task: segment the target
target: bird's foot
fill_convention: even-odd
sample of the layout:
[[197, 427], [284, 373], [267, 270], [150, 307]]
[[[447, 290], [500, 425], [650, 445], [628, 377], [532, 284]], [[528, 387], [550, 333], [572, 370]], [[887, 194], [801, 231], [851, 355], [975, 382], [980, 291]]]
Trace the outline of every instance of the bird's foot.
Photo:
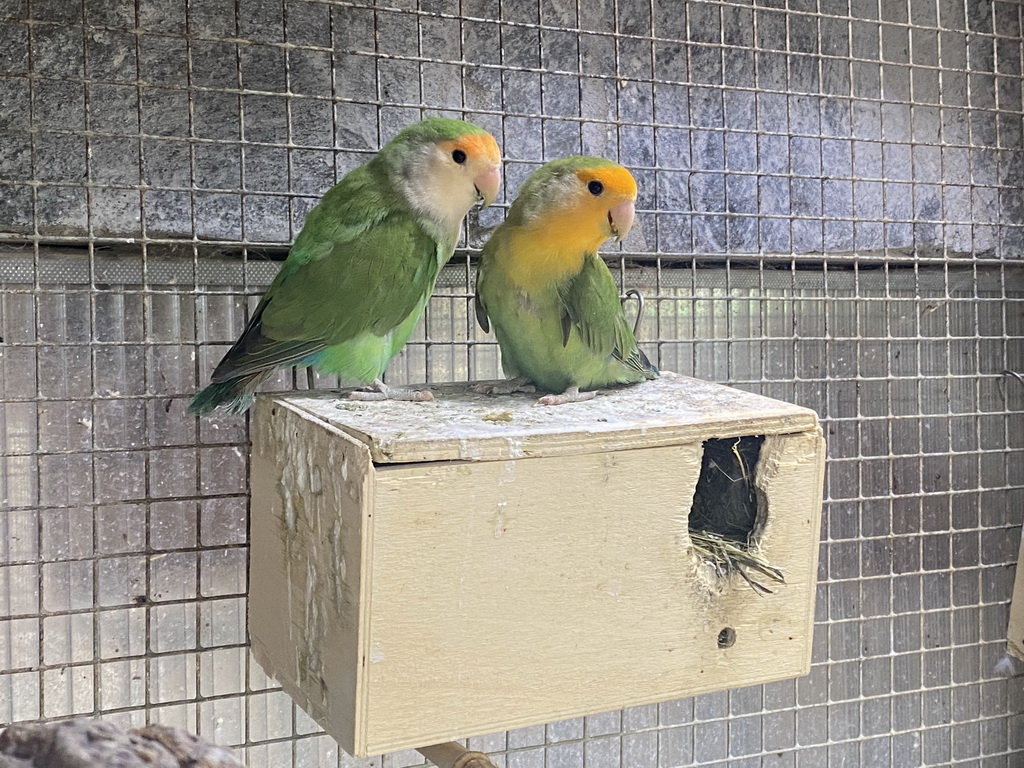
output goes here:
[[538, 405], [552, 406], [587, 401], [594, 399], [597, 395], [597, 391], [580, 392], [578, 387], [570, 387], [560, 394], [550, 394], [542, 397], [537, 400]]
[[357, 390], [349, 393], [349, 399], [360, 401], [379, 401], [388, 400], [421, 402], [434, 401], [433, 394], [428, 390], [409, 390], [388, 386], [378, 378], [365, 390]]
[[470, 389], [477, 394], [490, 395], [508, 395], [519, 392], [532, 393], [536, 392], [536, 388], [526, 377], [518, 377], [498, 382], [487, 382], [475, 384]]

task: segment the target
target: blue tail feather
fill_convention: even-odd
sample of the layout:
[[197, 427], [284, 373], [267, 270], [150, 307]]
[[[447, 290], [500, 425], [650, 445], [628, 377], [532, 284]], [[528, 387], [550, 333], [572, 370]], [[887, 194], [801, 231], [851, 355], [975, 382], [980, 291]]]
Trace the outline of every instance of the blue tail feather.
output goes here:
[[219, 407], [233, 414], [241, 414], [251, 406], [254, 400], [254, 386], [250, 389], [251, 378], [230, 379], [225, 382], [212, 383], [196, 394], [191, 401], [186, 411], [200, 416], [209, 414]]

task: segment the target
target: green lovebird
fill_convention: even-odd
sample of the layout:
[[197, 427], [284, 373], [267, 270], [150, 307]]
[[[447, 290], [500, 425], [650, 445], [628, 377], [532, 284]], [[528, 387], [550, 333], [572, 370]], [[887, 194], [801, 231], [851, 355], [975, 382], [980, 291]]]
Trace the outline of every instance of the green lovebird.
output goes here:
[[256, 388], [280, 367], [308, 367], [353, 382], [373, 382], [376, 392], [352, 393], [361, 399], [430, 399], [430, 392], [403, 392], [386, 387], [380, 379], [389, 361], [405, 345], [433, 290], [439, 270], [452, 256], [464, 217], [478, 200], [489, 206], [499, 192], [501, 155], [492, 135], [468, 122], [433, 117], [404, 128], [366, 164], [350, 172], [311, 210], [280, 271], [260, 301], [245, 330], [214, 370], [210, 384], [193, 398], [188, 411], [202, 415], [220, 407], [237, 414], [251, 406]]
[[484, 248], [476, 282], [476, 315], [485, 332], [493, 325], [506, 375], [554, 393], [538, 399], [540, 404], [553, 405], [593, 398], [598, 388], [655, 378], [659, 373], [637, 345], [633, 332], [625, 318], [614, 278], [596, 251], [610, 237], [624, 238], [633, 224], [637, 186], [630, 172], [614, 162], [594, 157], [575, 156], [548, 162], [529, 177], [503, 223], [497, 227]]

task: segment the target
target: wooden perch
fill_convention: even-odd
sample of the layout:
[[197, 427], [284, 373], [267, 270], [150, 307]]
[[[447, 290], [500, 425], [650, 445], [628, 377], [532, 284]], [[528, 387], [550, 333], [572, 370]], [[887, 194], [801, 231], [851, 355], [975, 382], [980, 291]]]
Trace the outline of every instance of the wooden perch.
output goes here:
[[416, 750], [428, 760], [435, 764], [439, 768], [496, 768], [485, 753], [468, 750], [456, 742], [451, 741], [443, 743], [421, 747]]

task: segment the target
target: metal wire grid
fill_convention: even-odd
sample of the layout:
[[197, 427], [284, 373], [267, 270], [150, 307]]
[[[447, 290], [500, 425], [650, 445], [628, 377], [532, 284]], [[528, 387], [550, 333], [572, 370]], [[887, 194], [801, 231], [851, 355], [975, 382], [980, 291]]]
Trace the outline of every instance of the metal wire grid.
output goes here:
[[[15, 43], [3, 65], [3, 130], [3, 240], [29, 246], [4, 255], [5, 536], [0, 720], [97, 713], [134, 724], [151, 719], [183, 725], [244, 749], [250, 765], [337, 765], [337, 748], [249, 663], [244, 644], [246, 441], [243, 421], [227, 418], [196, 424], [182, 415], [185, 398], [207, 374], [273, 271], [261, 254], [286, 241], [319, 193], [425, 107], [470, 114], [502, 141], [510, 193], [541, 159], [578, 150], [622, 157], [642, 182], [641, 225], [618, 259], [620, 278], [654, 298], [642, 335], [663, 365], [814, 406], [825, 417], [831, 451], [814, 669], [803, 679], [474, 739], [508, 765], [1008, 765], [1019, 744], [1019, 690], [990, 671], [1001, 650], [1020, 507], [1020, 393], [1000, 382], [1003, 368], [1021, 370], [1020, 253], [1020, 6], [1014, 3], [792, 4], [786, 10], [733, 3], [645, 4], [422, 3], [415, 8], [296, 2], [156, 4], [45, 3], [15, 4], [0, 32]], [[501, 212], [489, 212], [467, 230], [469, 248], [445, 274], [423, 330], [393, 370], [396, 380], [496, 375], [496, 352], [466, 312], [473, 252]], [[420, 762], [415, 753], [384, 757], [390, 767]], [[61, 243], [85, 246], [78, 255], [53, 250]], [[242, 260], [210, 258], [236, 247]], [[110, 259], [106, 247], [135, 247]]]
[[[957, 282], [938, 275], [839, 274], [826, 302], [820, 274], [804, 282], [788, 273], [785, 280], [772, 280], [778, 273], [735, 273], [729, 302], [714, 296], [722, 292], [722, 273], [681, 292], [686, 304], [726, 305], [736, 342], [703, 354], [693, 350], [691, 360], [707, 360], [713, 370], [754, 371], [748, 385], [791, 387], [796, 400], [813, 403], [829, 415], [826, 423], [832, 446], [828, 511], [828, 544], [823, 554], [822, 638], [813, 678], [666, 706], [694, 710], [681, 732], [656, 707], [616, 715], [648, 724], [633, 734], [624, 723], [602, 748], [664, 742], [689, 734], [691, 749], [714, 749], [708, 735], [726, 727], [725, 716], [747, 713], [767, 722], [728, 723], [730, 749], [746, 749], [755, 732], [784, 715], [813, 717], [801, 707], [822, 704], [817, 716], [843, 719], [832, 712], [842, 704], [863, 709], [864, 728], [878, 727], [879, 710], [894, 706], [891, 693], [905, 686], [924, 716], [926, 695], [945, 698], [925, 739], [954, 739], [943, 719], [957, 703], [957, 718], [978, 726], [1004, 721], [1005, 713], [983, 717], [972, 703], [986, 699], [991, 707], [1004, 683], [991, 679], [991, 662], [1000, 654], [1005, 630], [1005, 603], [989, 602], [1009, 589], [1008, 570], [998, 566], [1014, 560], [1007, 513], [1019, 496], [1019, 471], [1008, 465], [1005, 446], [1014, 444], [997, 373], [982, 379], [955, 374], [956, 361], [965, 355], [981, 361], [978, 350], [987, 343], [1002, 346], [1022, 335], [1019, 320], [1004, 326], [999, 315], [1020, 316], [1021, 286], [1014, 273], [979, 275], [964, 295], [957, 296]], [[137, 506], [130, 492], [86, 491], [76, 507], [71, 498], [44, 500], [45, 509], [34, 508], [29, 499], [7, 519], [13, 719], [99, 709], [109, 716], [178, 718], [230, 742], [249, 742], [270, 751], [289, 737], [261, 745], [259, 717], [288, 718], [292, 708], [278, 698], [276, 714], [263, 714], [272, 699], [257, 693], [265, 680], [244, 688], [241, 561], [229, 573], [212, 575], [204, 588], [198, 554], [218, 554], [216, 525], [229, 537], [244, 536], [244, 516], [237, 496], [214, 497], [215, 488], [139, 490], [151, 506], [147, 529], [127, 527], [121, 521]], [[848, 328], [860, 301], [886, 302], [888, 319], [912, 319], [905, 340], [862, 328], [860, 333], [797, 336], [797, 342], [817, 342], [822, 365], [831, 357], [819, 349], [828, 344], [841, 363], [861, 367], [860, 376], [847, 381], [870, 392], [846, 397], [836, 376], [792, 382], [789, 370], [778, 381], [752, 367], [750, 346], [756, 344], [765, 360], [785, 357], [794, 337], [782, 331], [793, 316], [813, 317], [808, 305], [822, 309], [822, 323]], [[54, 472], [41, 465], [46, 461], [82, 458], [74, 449], [59, 450], [53, 437], [28, 435], [29, 461], [39, 462], [40, 490]], [[238, 726], [215, 729], [203, 712], [220, 712], [229, 721], [242, 713], [237, 694], [246, 691], [250, 731], [243, 738]], [[958, 379], [978, 384], [992, 378], [986, 395], [937, 393], [937, 385], [956, 389]], [[892, 748], [902, 765], [912, 753], [895, 751], [900, 739], [920, 739], [920, 731], [895, 724]], [[928, 468], [961, 478], [960, 487], [924, 486]], [[43, 677], [42, 697], [17, 688], [16, 677]], [[117, 451], [98, 445], [92, 452], [98, 475]], [[61, 426], [63, 440], [74, 417], [36, 418], [41, 427]], [[545, 737], [543, 729], [527, 729], [499, 749]], [[931, 657], [913, 652], [922, 642], [922, 630], [939, 639]], [[805, 692], [794, 711], [776, 711], [789, 690]], [[912, 361], [876, 353], [879, 347], [904, 344]], [[200, 457], [200, 474], [221, 473], [206, 447]], [[877, 480], [879, 467], [911, 487], [888, 488]], [[714, 319], [692, 321], [695, 338], [710, 337]], [[105, 629], [128, 644], [134, 636], [139, 645], [122, 651], [105, 640]], [[202, 527], [211, 529], [197, 548], [195, 512], [187, 509], [199, 504]], [[559, 754], [598, 748], [572, 737]], [[783, 318], [782, 328], [758, 333], [762, 318]], [[169, 708], [157, 706], [164, 696], [199, 700]], [[153, 601], [147, 628], [147, 608], [132, 606], [136, 593]], [[128, 405], [124, 398], [97, 398], [92, 415], [101, 405]], [[936, 678], [915, 684], [912, 664]], [[150, 475], [162, 460], [156, 446], [149, 450]], [[799, 744], [816, 738], [812, 724], [804, 727]], [[126, 677], [132, 670], [149, 684], [131, 686]], [[853, 349], [853, 363], [842, 363], [844, 342]], [[159, 501], [166, 492], [196, 499]], [[984, 332], [962, 331], [980, 318]], [[553, 727], [582, 732], [581, 722]], [[845, 746], [864, 746], [864, 731]], [[197, 639], [194, 621], [210, 629]], [[791, 748], [784, 731], [771, 737]], [[1000, 425], [993, 436], [983, 426]]]

